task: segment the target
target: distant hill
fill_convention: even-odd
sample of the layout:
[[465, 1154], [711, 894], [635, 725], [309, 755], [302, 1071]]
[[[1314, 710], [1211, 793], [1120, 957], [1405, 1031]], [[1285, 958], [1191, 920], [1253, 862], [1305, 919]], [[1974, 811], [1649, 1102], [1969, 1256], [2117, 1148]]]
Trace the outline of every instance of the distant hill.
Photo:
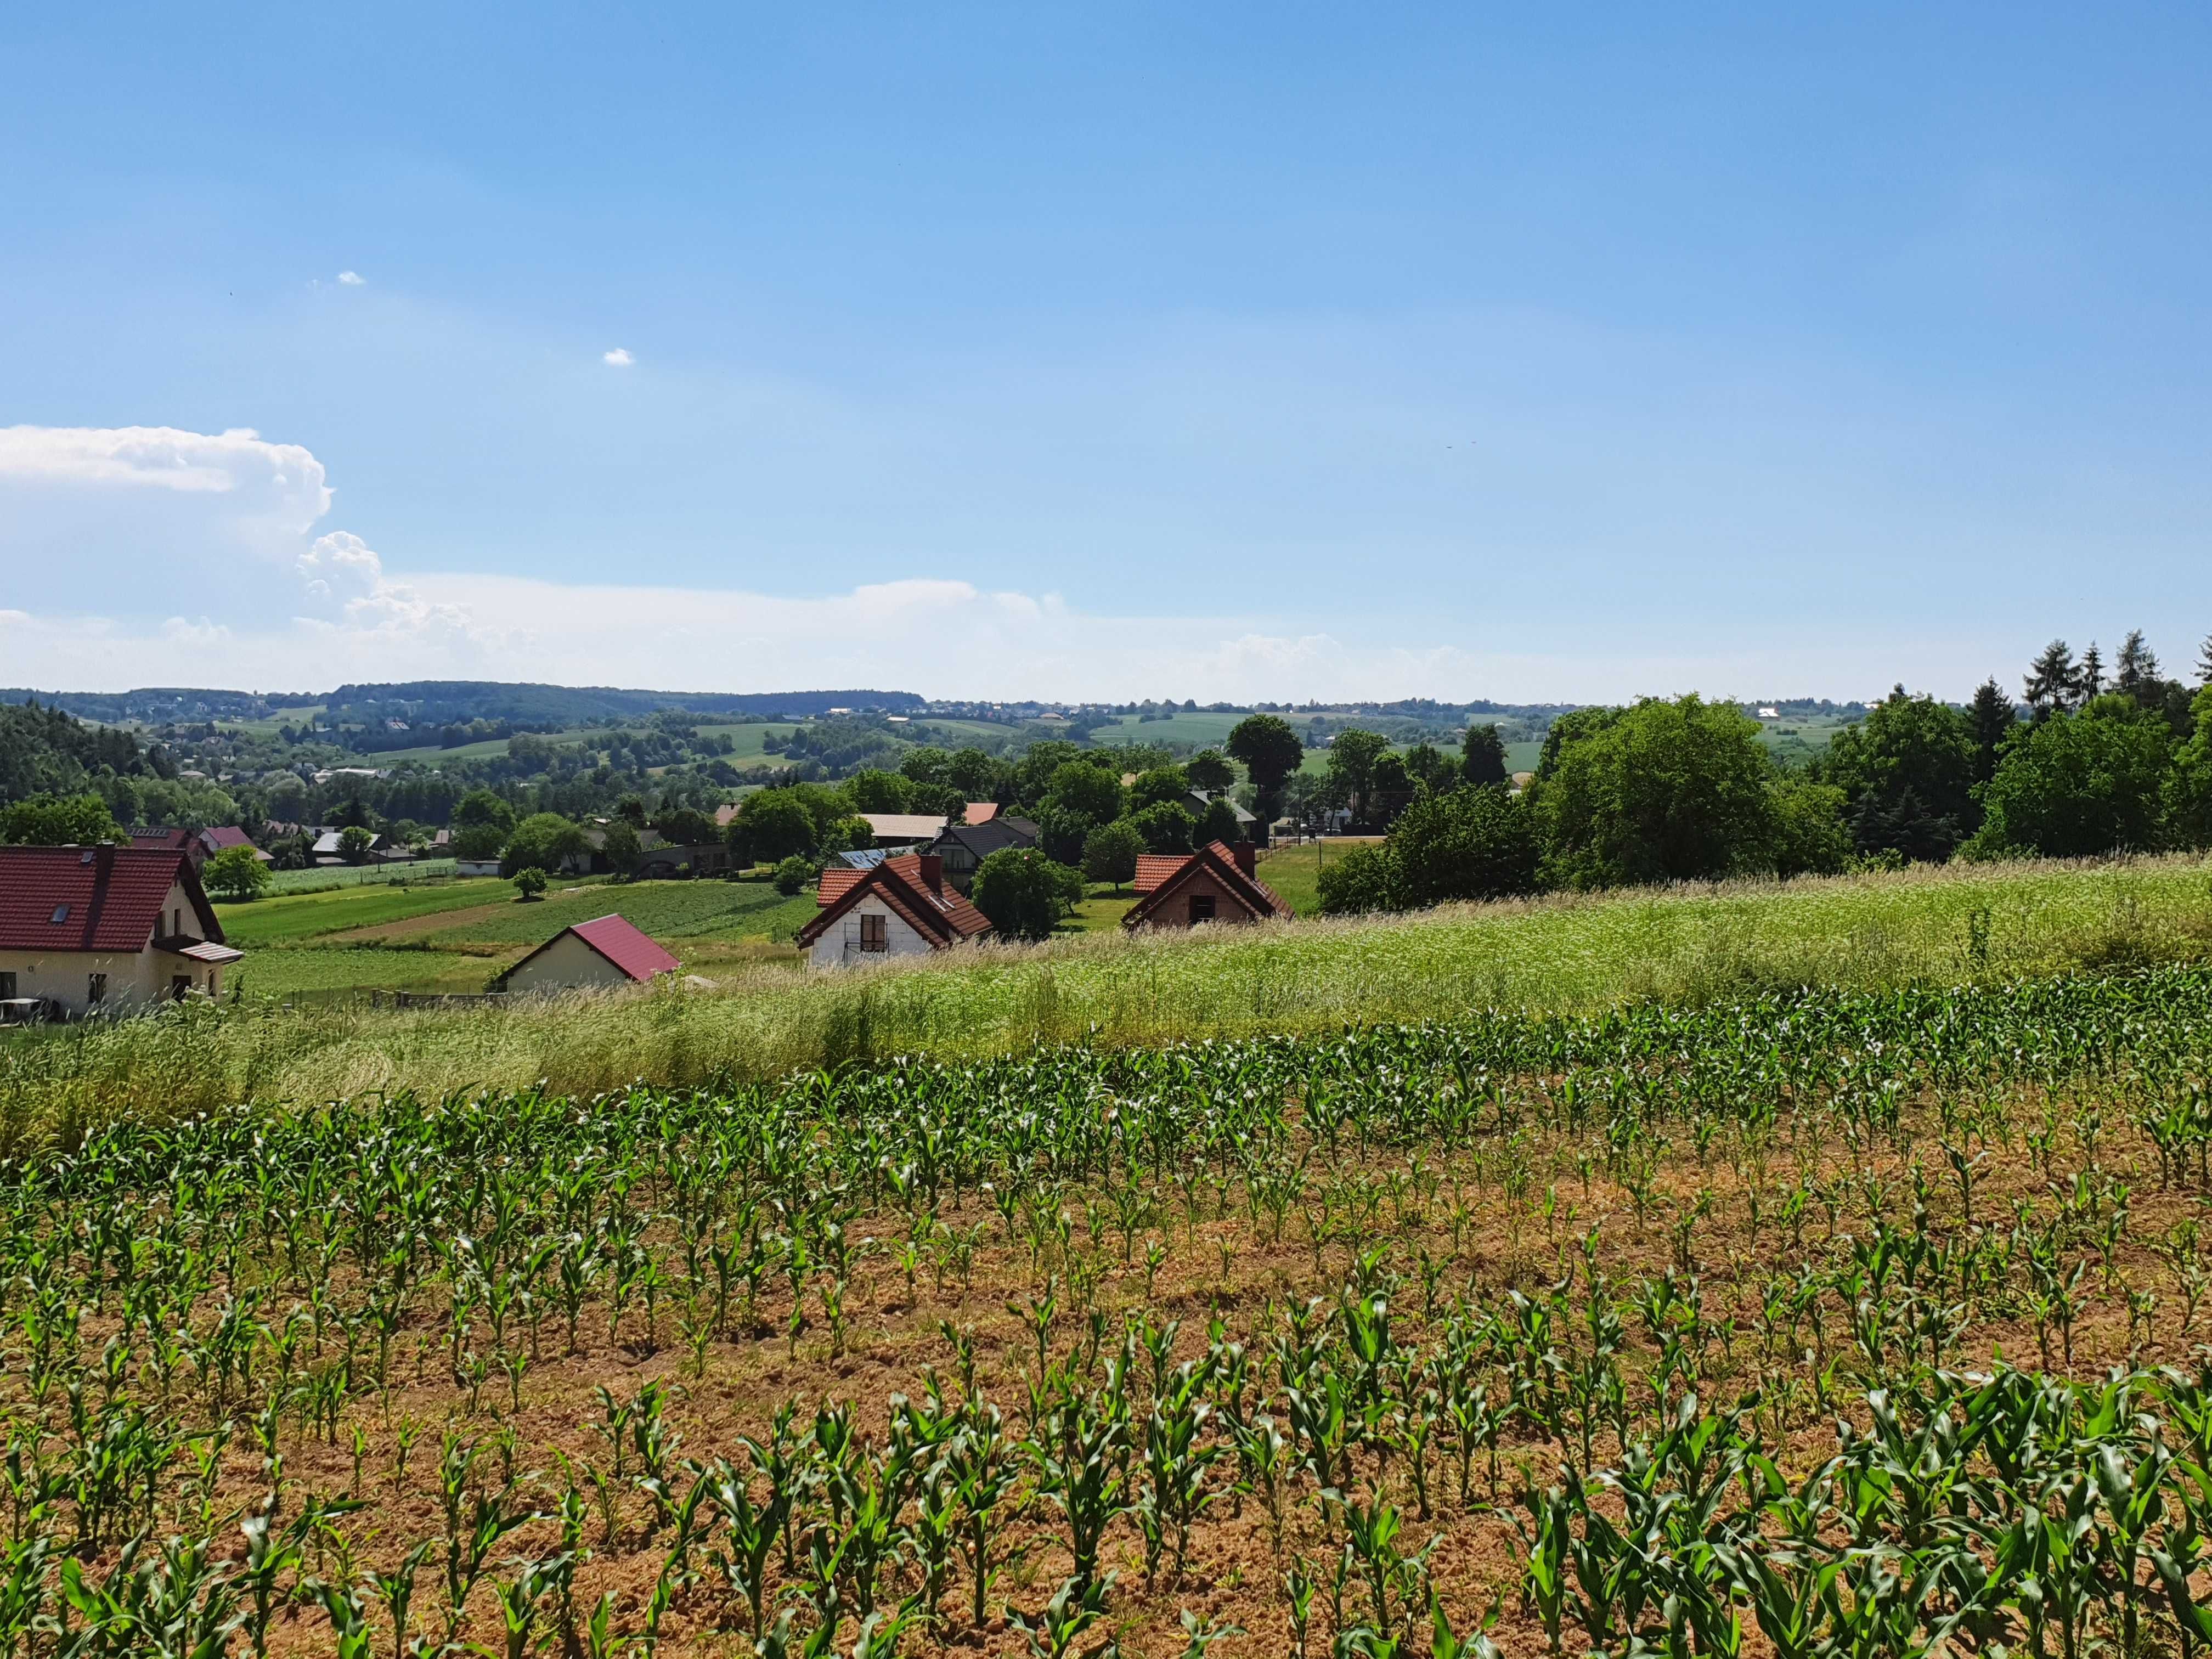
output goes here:
[[148, 688], [112, 694], [0, 689], [0, 703], [37, 702], [100, 722], [185, 722], [272, 718], [288, 708], [321, 706], [331, 720], [349, 714], [436, 724], [503, 720], [520, 726], [550, 729], [638, 718], [662, 709], [679, 709], [704, 714], [807, 717], [841, 708], [901, 713], [921, 708], [924, 699], [910, 692], [857, 690], [752, 693], [699, 693], [466, 680], [343, 684], [327, 693], [257, 693], [188, 688]]

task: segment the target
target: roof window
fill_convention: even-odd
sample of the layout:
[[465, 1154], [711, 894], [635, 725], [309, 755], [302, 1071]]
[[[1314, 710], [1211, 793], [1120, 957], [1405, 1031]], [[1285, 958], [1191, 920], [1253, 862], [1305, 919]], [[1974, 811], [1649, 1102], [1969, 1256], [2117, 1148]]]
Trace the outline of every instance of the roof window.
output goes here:
[[67, 921], [70, 906], [64, 903], [55, 906], [50, 919], [52, 924], [61, 924]]

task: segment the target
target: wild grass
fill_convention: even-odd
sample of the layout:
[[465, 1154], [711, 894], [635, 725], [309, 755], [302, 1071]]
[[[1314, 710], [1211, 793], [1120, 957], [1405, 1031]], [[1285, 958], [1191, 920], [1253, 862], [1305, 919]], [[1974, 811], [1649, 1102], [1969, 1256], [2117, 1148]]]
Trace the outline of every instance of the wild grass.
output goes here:
[[0, 1048], [0, 1136], [34, 1139], [122, 1114], [167, 1117], [250, 1099], [312, 1103], [376, 1091], [550, 1086], [585, 1094], [643, 1079], [675, 1086], [912, 1053], [963, 1058], [1071, 1040], [1134, 1045], [1454, 1015], [1476, 1006], [1566, 1012], [1648, 999], [1693, 1004], [1765, 989], [1987, 982], [2089, 968], [2212, 957], [2212, 866], [2197, 857], [1971, 866], [1787, 883], [1759, 882], [1452, 908], [1393, 921], [1311, 921], [1130, 939], [1115, 930], [817, 975], [740, 966], [714, 991], [657, 990], [556, 998], [489, 1011], [282, 1010], [251, 998], [237, 1006], [193, 1006]]

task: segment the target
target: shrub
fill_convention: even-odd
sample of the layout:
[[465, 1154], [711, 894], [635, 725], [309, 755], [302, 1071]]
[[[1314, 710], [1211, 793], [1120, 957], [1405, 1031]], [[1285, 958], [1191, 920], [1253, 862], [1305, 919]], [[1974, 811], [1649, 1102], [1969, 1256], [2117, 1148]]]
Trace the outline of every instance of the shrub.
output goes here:
[[209, 860], [201, 872], [204, 887], [211, 894], [234, 901], [252, 900], [269, 884], [270, 876], [252, 847], [235, 846], [223, 849]]
[[776, 890], [786, 896], [795, 896], [815, 875], [814, 866], [805, 858], [793, 855], [782, 859], [775, 865], [772, 878]]
[[536, 899], [544, 892], [549, 884], [548, 875], [543, 869], [532, 866], [519, 869], [512, 878], [520, 902], [529, 902]]
[[1348, 915], [1407, 908], [1398, 859], [1391, 848], [1387, 845], [1359, 847], [1320, 872], [1318, 889], [1323, 915]]
[[[1346, 890], [1361, 895], [1356, 908], [1410, 908], [1449, 902], [1488, 899], [1530, 892], [1535, 890], [1539, 854], [1533, 821], [1524, 802], [1498, 785], [1465, 787], [1416, 800], [1394, 824], [1389, 844], [1395, 868], [1386, 887], [1373, 887], [1374, 876], [1356, 878], [1368, 884]], [[1364, 902], [1386, 893], [1396, 902], [1389, 905]]]

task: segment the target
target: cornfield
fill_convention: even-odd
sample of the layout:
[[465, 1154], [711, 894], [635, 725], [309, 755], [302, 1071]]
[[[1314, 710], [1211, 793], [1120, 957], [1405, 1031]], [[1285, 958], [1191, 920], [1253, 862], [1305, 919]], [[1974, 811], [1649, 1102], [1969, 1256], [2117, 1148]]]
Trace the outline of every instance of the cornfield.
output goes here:
[[2173, 963], [1946, 987], [1800, 989], [1544, 1014], [1512, 1011], [1137, 1047], [1078, 1042], [975, 1059], [908, 1058], [678, 1088], [463, 1090], [82, 1122], [0, 1168], [7, 1435], [0, 1654], [565, 1654], [1346, 1656], [1773, 1652], [1821, 1659], [1931, 1651], [2190, 1651], [2212, 1632], [2212, 1376], [2197, 1345], [2212, 1274], [2212, 969]]

